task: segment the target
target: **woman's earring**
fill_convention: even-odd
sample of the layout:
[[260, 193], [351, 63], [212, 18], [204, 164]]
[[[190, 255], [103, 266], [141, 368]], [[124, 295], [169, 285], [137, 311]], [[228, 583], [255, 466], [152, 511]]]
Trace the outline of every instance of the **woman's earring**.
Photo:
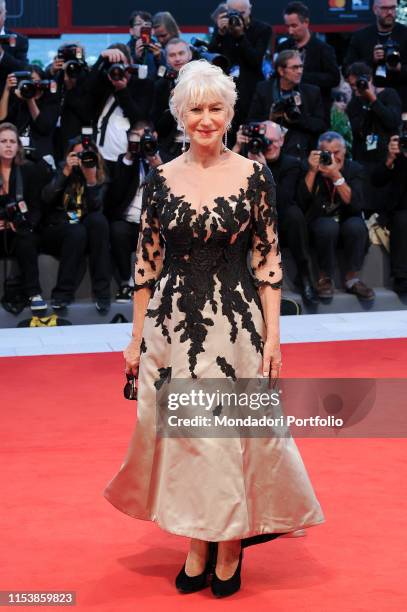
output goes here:
[[224, 134], [224, 145], [223, 152], [226, 152], [227, 150], [227, 132], [231, 129], [231, 125], [229, 124]]
[[182, 125], [183, 136], [182, 137], [182, 147], [181, 149], [183, 154], [186, 150], [186, 132], [185, 127], [186, 126]]

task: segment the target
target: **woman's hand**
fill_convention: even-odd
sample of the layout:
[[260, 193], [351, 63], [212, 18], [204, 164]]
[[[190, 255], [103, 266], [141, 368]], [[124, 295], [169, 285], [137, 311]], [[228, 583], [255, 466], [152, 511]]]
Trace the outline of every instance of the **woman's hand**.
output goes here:
[[63, 170], [63, 174], [68, 177], [70, 176], [74, 167], [81, 167], [81, 162], [77, 155], [78, 154], [74, 152], [70, 152], [67, 157], [65, 165]]
[[137, 379], [138, 375], [140, 356], [140, 342], [133, 337], [123, 354], [125, 359], [125, 370], [126, 374], [133, 374]]
[[267, 339], [264, 345], [263, 354], [263, 377], [269, 377], [270, 381], [274, 381], [279, 378], [281, 366], [282, 366], [281, 357], [280, 344], [279, 340], [269, 340]]

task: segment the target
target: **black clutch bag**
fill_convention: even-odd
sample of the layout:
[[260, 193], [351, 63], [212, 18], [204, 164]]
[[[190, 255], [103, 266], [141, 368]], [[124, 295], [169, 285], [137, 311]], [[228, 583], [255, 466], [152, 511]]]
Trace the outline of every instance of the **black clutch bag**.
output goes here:
[[129, 400], [137, 400], [137, 387], [136, 385], [137, 379], [134, 375], [130, 374], [126, 374], [127, 381], [124, 387], [123, 392], [125, 398]]

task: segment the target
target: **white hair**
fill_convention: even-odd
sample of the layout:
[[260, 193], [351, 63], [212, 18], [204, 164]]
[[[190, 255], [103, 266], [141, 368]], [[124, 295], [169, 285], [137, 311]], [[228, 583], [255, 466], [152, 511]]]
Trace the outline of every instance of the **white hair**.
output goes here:
[[170, 110], [172, 114], [177, 121], [179, 129], [182, 129], [183, 117], [188, 107], [192, 104], [200, 104], [211, 99], [222, 100], [226, 105], [229, 124], [234, 114], [234, 107], [237, 97], [236, 86], [232, 78], [228, 76], [218, 67], [203, 59], [189, 62], [180, 69], [178, 77], [170, 99]]

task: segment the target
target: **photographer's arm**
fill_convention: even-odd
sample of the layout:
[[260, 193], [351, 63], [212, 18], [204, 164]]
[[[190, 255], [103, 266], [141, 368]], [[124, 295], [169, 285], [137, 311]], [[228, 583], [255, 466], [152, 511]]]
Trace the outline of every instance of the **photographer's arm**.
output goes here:
[[59, 168], [55, 173], [51, 180], [43, 187], [41, 195], [43, 202], [48, 205], [52, 204], [58, 200], [65, 189], [67, 185], [70, 175], [65, 174], [62, 168]]
[[11, 74], [8, 77], [0, 99], [0, 121], [5, 121], [7, 117], [9, 112], [10, 90], [10, 80]]
[[291, 123], [287, 123], [287, 126], [291, 126], [304, 132], [318, 135], [325, 131], [326, 127], [325, 114], [321, 95], [319, 89], [318, 89], [308, 101], [307, 107], [307, 111], [302, 113], [298, 121]]
[[271, 28], [264, 28], [257, 34], [255, 46], [251, 43], [245, 34], [235, 40], [235, 44], [236, 50], [240, 58], [241, 62], [246, 64], [246, 66], [255, 70], [261, 68], [263, 58], [268, 46], [271, 33]]
[[36, 131], [43, 136], [48, 135], [55, 129], [59, 113], [59, 101], [57, 97], [53, 98], [49, 98], [40, 110], [34, 99], [28, 100], [28, 107], [30, 111]]
[[397, 131], [401, 121], [402, 104], [399, 96], [395, 90], [389, 89], [385, 92], [385, 97], [382, 102], [378, 97], [370, 106], [371, 109], [379, 119], [386, 129], [390, 131]]
[[303, 77], [303, 82], [312, 84], [324, 88], [333, 88], [340, 84], [340, 73], [334, 50], [329, 44], [323, 47], [321, 55], [321, 70], [317, 72], [306, 72]]

